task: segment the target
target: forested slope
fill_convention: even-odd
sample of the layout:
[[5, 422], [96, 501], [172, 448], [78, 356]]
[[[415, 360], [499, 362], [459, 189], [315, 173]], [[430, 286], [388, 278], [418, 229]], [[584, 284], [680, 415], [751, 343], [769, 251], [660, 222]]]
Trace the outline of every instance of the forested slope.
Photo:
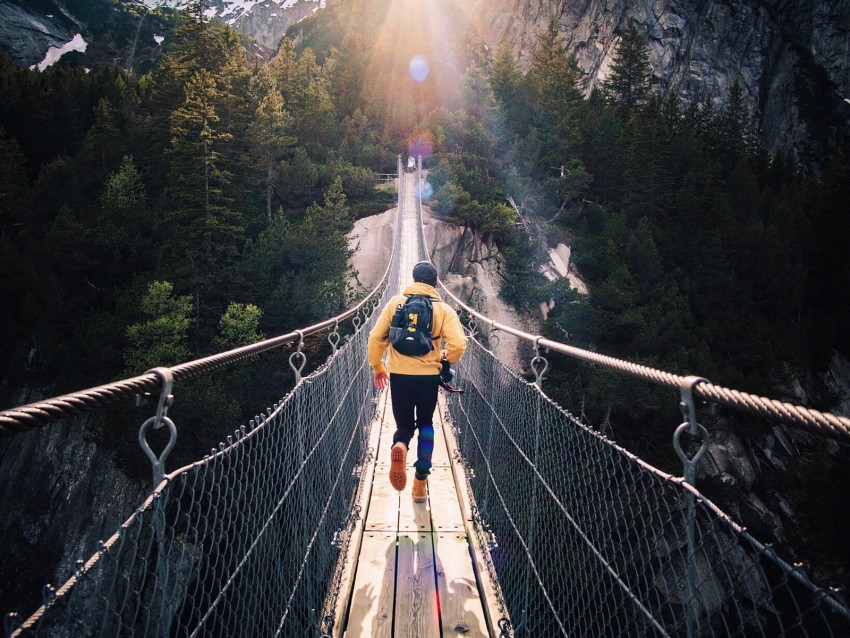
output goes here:
[[[346, 234], [355, 216], [392, 206], [393, 195], [374, 190], [375, 172], [391, 171], [397, 151], [363, 111], [337, 100], [339, 78], [331, 61], [319, 66], [310, 51], [299, 55], [286, 45], [272, 65], [251, 63], [234, 32], [201, 18], [197, 4], [150, 72], [140, 76], [112, 67], [89, 72], [72, 64], [52, 66], [43, 73], [20, 68], [0, 56], [0, 258], [2, 387], [6, 406], [17, 400], [18, 389], [27, 388], [53, 395], [174, 363], [308, 324], [349, 304]], [[243, 416], [228, 392], [245, 393], [237, 387], [196, 387], [197, 399], [213, 401], [215, 418], [198, 418], [197, 427], [220, 433]], [[253, 384], [265, 401], [272, 401], [286, 381], [273, 375]], [[182, 409], [190, 416], [194, 402], [185, 401]]]

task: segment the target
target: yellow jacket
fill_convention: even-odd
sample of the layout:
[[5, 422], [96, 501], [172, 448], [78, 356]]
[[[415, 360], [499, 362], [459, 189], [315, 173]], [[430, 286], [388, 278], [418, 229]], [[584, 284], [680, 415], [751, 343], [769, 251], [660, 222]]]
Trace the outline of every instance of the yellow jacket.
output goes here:
[[[466, 338], [455, 310], [443, 302], [433, 286], [420, 282], [416, 282], [405, 289], [402, 295], [394, 296], [384, 308], [369, 336], [368, 345], [368, 359], [374, 373], [387, 371], [391, 373], [410, 375], [438, 375], [441, 369], [441, 350], [445, 349], [446, 359], [451, 363], [458, 363], [466, 348]], [[432, 333], [435, 349], [426, 354], [416, 357], [401, 355], [390, 345], [389, 334], [392, 317], [398, 305], [406, 303], [406, 296], [414, 294], [428, 296], [434, 300], [432, 307], [433, 312]], [[385, 369], [382, 357], [389, 348], [389, 359]], [[441, 340], [444, 342], [441, 349]]]

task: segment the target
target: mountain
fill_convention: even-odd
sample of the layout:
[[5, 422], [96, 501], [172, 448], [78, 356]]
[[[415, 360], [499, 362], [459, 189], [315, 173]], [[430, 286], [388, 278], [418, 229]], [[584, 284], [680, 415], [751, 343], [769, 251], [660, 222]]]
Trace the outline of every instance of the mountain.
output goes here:
[[850, 0], [660, 0], [585, 0], [565, 3], [559, 0], [471, 0], [464, 5], [486, 43], [493, 48], [506, 38], [525, 61], [529, 60], [536, 38], [554, 15], [566, 37], [568, 51], [575, 54], [582, 69], [587, 73], [589, 90], [607, 77], [619, 32], [631, 20], [647, 40], [657, 89], [662, 95], [674, 90], [683, 97], [723, 104], [736, 80], [742, 84], [766, 134], [771, 150], [794, 150], [805, 164], [815, 156], [828, 152], [850, 120], [850, 68], [847, 64], [847, 48], [850, 41]]
[[[224, 22], [240, 33], [247, 35], [267, 49], [275, 50], [288, 28], [308, 16], [327, 6], [330, 0], [207, 0], [206, 15]], [[165, 6], [178, 9], [182, 9], [191, 4], [191, 0], [141, 0], [149, 7]]]
[[[177, 12], [191, 4], [189, 0], [19, 0], [4, 0], [0, 5], [0, 47], [20, 66], [46, 65], [46, 57], [49, 51], [68, 49], [68, 44], [75, 41], [74, 49], [80, 53], [79, 63], [91, 67], [113, 64], [143, 72], [157, 55], [176, 21]], [[205, 3], [207, 16], [227, 24], [251, 40], [248, 48], [261, 58], [269, 58], [276, 49], [287, 28], [328, 5], [329, 0], [213, 0]], [[55, 51], [50, 55], [54, 62], [59, 56]]]
[[[512, 45], [522, 63], [529, 62], [537, 36], [554, 16], [566, 38], [567, 51], [575, 55], [587, 78], [588, 92], [606, 79], [620, 31], [631, 21], [646, 38], [657, 91], [663, 96], [675, 90], [681, 97], [723, 105], [733, 84], [739, 81], [766, 137], [770, 151], [791, 151], [801, 163], [811, 165], [843, 143], [850, 117], [850, 67], [846, 63], [850, 23], [850, 0], [744, 0], [735, 3], [724, 0], [585, 0], [567, 3], [557, 0], [431, 0], [426, 3], [406, 3], [404, 11], [416, 10], [431, 16], [429, 23], [398, 37], [412, 39], [419, 33], [465, 32], [468, 42], [477, 41], [492, 51], [505, 39]], [[163, 36], [163, 17], [189, 5], [192, 0], [126, 0], [117, 4], [108, 0], [8, 0], [0, 4], [0, 45], [19, 65], [32, 66], [44, 60], [48, 48], [66, 45], [79, 33], [89, 46], [84, 53], [85, 65], [116, 63], [128, 68], [156, 55]], [[207, 15], [227, 24], [256, 43], [258, 56], [269, 57], [286, 33], [315, 47], [317, 33], [329, 20], [304, 20], [320, 13], [384, 14], [391, 3], [372, 0], [207, 0]], [[345, 34], [341, 31], [337, 42], [317, 37], [328, 46], [338, 45]], [[153, 10], [142, 19], [141, 7]], [[440, 22], [439, 13], [453, 17]]]
[[0, 47], [18, 65], [26, 67], [37, 66], [42, 70], [62, 57], [62, 64], [82, 65], [91, 68], [116, 65], [122, 68], [142, 73], [149, 69], [161, 50], [162, 42], [168, 38], [177, 22], [178, 13], [169, 9], [151, 10], [137, 2], [117, 3], [111, 0], [4, 0], [0, 5]]
[[[465, 33], [465, 43], [479, 42], [492, 53], [504, 41], [509, 42], [524, 67], [529, 63], [538, 37], [553, 16], [566, 40], [567, 53], [574, 54], [586, 76], [588, 93], [607, 78], [620, 33], [631, 21], [645, 38], [649, 50], [655, 88], [661, 97], [674, 90], [685, 100], [709, 101], [716, 106], [724, 105], [734, 84], [739, 82], [772, 151], [790, 151], [803, 163], [811, 166], [845, 142], [850, 114], [850, 66], [846, 65], [850, 25], [850, 0], [741, 0], [583, 0], [571, 3], [560, 0], [431, 0], [426, 3], [407, 3], [405, 10], [424, 12], [426, 18], [401, 39], [416, 37], [419, 33], [440, 34], [450, 31]], [[347, 0], [340, 5], [290, 28], [289, 36], [313, 46], [326, 40], [333, 13], [359, 16], [379, 13], [376, 0]], [[343, 25], [352, 18], [336, 20]]]

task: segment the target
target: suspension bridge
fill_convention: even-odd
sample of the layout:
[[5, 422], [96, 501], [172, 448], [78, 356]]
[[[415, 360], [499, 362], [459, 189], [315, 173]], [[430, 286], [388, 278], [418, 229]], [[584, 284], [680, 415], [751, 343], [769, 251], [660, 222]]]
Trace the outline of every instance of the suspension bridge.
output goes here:
[[[399, 198], [392, 255], [380, 285], [354, 308], [319, 324], [228, 352], [0, 413], [0, 434], [10, 436], [139, 396], [159, 397], [154, 414], [141, 427], [138, 440], [152, 467], [153, 491], [116, 532], [79, 560], [76, 572], [58, 587], [46, 587], [30, 614], [9, 614], [4, 620], [5, 636], [335, 636], [447, 637], [452, 636], [850, 636], [850, 611], [843, 592], [817, 586], [799, 565], [789, 564], [708, 500], [694, 486], [696, 466], [708, 446], [709, 433], [698, 421], [698, 408], [709, 403], [755, 414], [824, 436], [850, 441], [850, 420], [585, 351], [493, 322], [443, 290], [444, 298], [464, 312], [470, 340], [456, 377], [465, 395], [440, 398], [435, 416], [435, 449], [428, 503], [414, 504], [409, 493], [392, 491], [387, 478], [393, 422], [387, 392], [376, 392], [366, 360], [367, 333], [387, 299], [407, 282], [414, 263], [428, 256], [422, 233], [421, 167], [407, 175], [398, 161]], [[679, 391], [683, 416], [672, 443], [682, 461], [683, 477], [666, 474], [613, 443], [552, 402], [545, 393], [546, 351], [554, 351]], [[294, 348], [289, 360], [297, 380], [294, 389], [193, 464], [165, 472], [178, 427], [167, 413], [181, 383], [286, 345]], [[532, 382], [500, 362], [489, 347], [500, 332], [533, 344]], [[305, 336], [326, 333], [333, 354], [312, 373], [302, 377], [306, 358], [301, 347]], [[165, 427], [171, 437], [164, 449], [152, 450], [149, 431]], [[343, 340], [341, 325], [350, 324], [350, 335]]]

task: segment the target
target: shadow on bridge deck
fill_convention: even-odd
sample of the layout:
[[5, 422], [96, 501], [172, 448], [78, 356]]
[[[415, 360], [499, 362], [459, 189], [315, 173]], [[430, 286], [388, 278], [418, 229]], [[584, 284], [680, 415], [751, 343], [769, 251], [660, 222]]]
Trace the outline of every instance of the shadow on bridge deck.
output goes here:
[[[450, 428], [444, 396], [441, 391], [435, 418], [435, 444], [428, 502], [419, 504], [412, 502], [411, 489], [413, 470], [409, 468], [408, 485], [402, 493], [396, 492], [389, 483], [389, 453], [395, 426], [387, 391], [380, 394], [377, 414], [371, 426], [370, 447], [377, 452], [363, 479], [370, 482], [363, 491], [359, 543], [356, 538], [349, 554], [334, 636], [348, 638], [407, 637], [495, 636], [488, 619], [496, 614], [496, 597], [471, 531], [470, 505], [462, 468], [453, 460], [454, 440]], [[415, 459], [415, 437], [408, 460]]]

